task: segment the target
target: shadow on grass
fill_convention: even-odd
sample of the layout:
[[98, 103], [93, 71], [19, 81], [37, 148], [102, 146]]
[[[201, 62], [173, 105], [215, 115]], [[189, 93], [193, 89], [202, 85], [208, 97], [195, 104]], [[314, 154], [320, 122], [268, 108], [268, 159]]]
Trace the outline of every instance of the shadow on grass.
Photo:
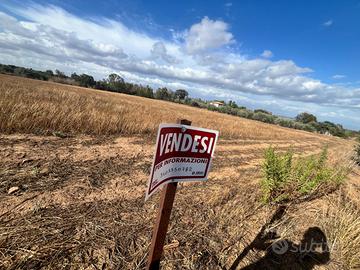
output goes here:
[[228, 270], [236, 270], [240, 263], [251, 250], [266, 251], [266, 253], [263, 257], [247, 266], [240, 269], [245, 270], [256, 270], [260, 269], [265, 270], [279, 270], [283, 269], [302, 270], [309, 270], [313, 269], [315, 265], [323, 265], [329, 262], [330, 256], [329, 248], [327, 244], [327, 239], [323, 231], [317, 227], [311, 227], [306, 230], [300, 243], [297, 244], [287, 239], [284, 239], [276, 241], [279, 237], [275, 232], [265, 232], [268, 227], [276, 221], [281, 219], [284, 216], [286, 208], [285, 206], [280, 206], [274, 214], [270, 221], [263, 226], [255, 238], [243, 251], [236, 259]]

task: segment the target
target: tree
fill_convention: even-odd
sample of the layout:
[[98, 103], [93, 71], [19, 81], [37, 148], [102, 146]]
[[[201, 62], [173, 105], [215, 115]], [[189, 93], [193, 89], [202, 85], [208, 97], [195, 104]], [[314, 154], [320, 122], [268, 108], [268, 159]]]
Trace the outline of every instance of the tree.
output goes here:
[[113, 73], [109, 75], [108, 74], [107, 82], [109, 86], [109, 90], [118, 92], [122, 92], [122, 91], [125, 87], [125, 82], [123, 78], [117, 74]]
[[231, 108], [236, 108], [234, 109], [238, 108], [238, 106], [235, 101], [230, 100], [228, 104]]
[[79, 77], [80, 76], [76, 74], [78, 73], [76, 73], [75, 72], [71, 74], [71, 78], [76, 81], [78, 81]]
[[108, 82], [111, 83], [119, 83], [124, 84], [124, 80], [120, 75], [113, 73], [109, 75], [108, 76]]
[[316, 116], [313, 115], [309, 113], [305, 112], [301, 113], [296, 116], [296, 121], [301, 122], [305, 124], [307, 124], [313, 122], [317, 122], [317, 120]]
[[67, 77], [64, 73], [57, 69], [55, 71], [56, 76], [60, 78], [66, 78]]
[[150, 98], [154, 98], [153, 89], [149, 86], [147, 85], [146, 87], [142, 86], [139, 87], [136, 92], [136, 95], [145, 97]]
[[77, 82], [78, 82], [79, 85], [85, 87], [94, 87], [96, 84], [96, 82], [92, 76], [85, 74], [77, 75], [76, 73], [72, 73], [71, 75], [71, 79], [72, 79]]
[[160, 88], [156, 91], [155, 96], [156, 99], [167, 100], [171, 100], [172, 96], [172, 94], [170, 90], [169, 90], [165, 87], [161, 88]]
[[189, 95], [187, 91], [183, 89], [180, 89], [176, 90], [174, 95], [175, 99], [184, 100]]
[[46, 70], [45, 73], [46, 73], [48, 77], [53, 77], [54, 75], [53, 71], [51, 70]]
[[85, 74], [81, 74], [78, 79], [80, 86], [87, 87], [92, 87], [96, 85], [96, 83], [93, 77], [89, 75]]

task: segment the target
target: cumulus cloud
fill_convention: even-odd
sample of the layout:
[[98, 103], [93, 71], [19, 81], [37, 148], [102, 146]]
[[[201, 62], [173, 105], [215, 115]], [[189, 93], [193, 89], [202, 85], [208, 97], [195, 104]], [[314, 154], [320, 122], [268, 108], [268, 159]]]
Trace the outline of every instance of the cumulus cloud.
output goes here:
[[327, 20], [329, 21], [325, 21], [323, 24], [323, 26], [328, 27], [332, 25], [333, 24], [333, 20]]
[[206, 51], [210, 49], [216, 49], [233, 42], [233, 36], [228, 30], [228, 24], [222, 21], [218, 20], [212, 20], [205, 16], [201, 21], [202, 22], [192, 25], [185, 38], [187, 52], [191, 54], [196, 53], [202, 52]]
[[27, 7], [13, 7], [10, 12], [20, 15], [22, 19], [0, 12], [0, 62], [43, 69], [57, 68], [69, 73], [74, 71], [93, 74], [100, 78], [111, 72], [119, 72], [126, 78], [135, 82], [158, 86], [179, 87], [203, 93], [225, 95], [230, 92], [239, 97], [260, 100], [269, 100], [270, 97], [284, 103], [299, 102], [346, 108], [349, 110], [360, 109], [360, 89], [328, 84], [311, 77], [312, 72], [310, 68], [299, 66], [291, 60], [270, 61], [271, 51], [264, 51], [261, 58], [251, 58], [242, 55], [231, 48], [234, 38], [225, 22], [204, 17], [201, 21], [176, 34], [177, 38], [173, 40], [166, 40], [131, 30], [120, 22], [104, 18], [80, 18], [57, 7], [32, 5]]
[[262, 54], [260, 55], [265, 58], [269, 58], [273, 57], [273, 55], [272, 51], [268, 50], [264, 50]]
[[175, 57], [168, 54], [167, 51], [167, 50], [163, 42], [156, 42], [155, 44], [154, 42], [152, 49], [151, 48], [151, 53], [154, 59], [161, 59], [167, 63], [172, 64], [178, 63], [179, 62]]

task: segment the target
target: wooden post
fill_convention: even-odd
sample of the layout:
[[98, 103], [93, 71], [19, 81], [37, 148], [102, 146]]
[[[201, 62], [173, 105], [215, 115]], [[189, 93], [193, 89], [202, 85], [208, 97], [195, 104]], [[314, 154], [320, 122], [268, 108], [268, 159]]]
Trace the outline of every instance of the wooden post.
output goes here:
[[[177, 182], [169, 183], [164, 186], [161, 192], [160, 204], [157, 218], [152, 237], [151, 247], [150, 250], [147, 267], [146, 270], [158, 270], [160, 267], [160, 260], [163, 252], [163, 248], [165, 241], [168, 226], [172, 209], [177, 187]], [[191, 121], [183, 119], [177, 121], [177, 123], [187, 125], [191, 125]]]

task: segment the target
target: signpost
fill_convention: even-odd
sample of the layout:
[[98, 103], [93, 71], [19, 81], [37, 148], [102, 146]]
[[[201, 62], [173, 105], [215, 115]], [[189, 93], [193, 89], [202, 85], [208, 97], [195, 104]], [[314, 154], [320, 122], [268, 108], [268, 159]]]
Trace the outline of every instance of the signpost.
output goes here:
[[161, 124], [158, 133], [154, 160], [146, 193], [146, 200], [163, 186], [160, 202], [160, 206], [153, 234], [147, 269], [152, 270], [159, 269], [161, 256], [162, 255], [166, 234], [178, 182], [183, 181], [203, 181], [207, 179], [215, 147], [218, 137], [218, 131], [194, 127], [191, 127], [191, 122], [187, 120], [181, 120], [176, 124]]

